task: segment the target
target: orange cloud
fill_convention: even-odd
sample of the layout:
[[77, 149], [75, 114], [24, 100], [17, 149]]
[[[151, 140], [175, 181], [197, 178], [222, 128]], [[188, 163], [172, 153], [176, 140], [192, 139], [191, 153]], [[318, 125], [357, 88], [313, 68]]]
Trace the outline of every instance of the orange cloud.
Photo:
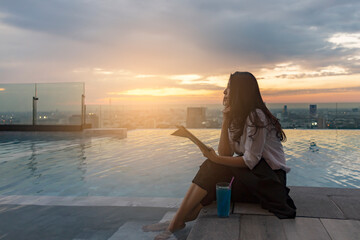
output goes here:
[[356, 91], [352, 92], [339, 92], [333, 93], [335, 92], [327, 93], [319, 93], [305, 94], [291, 95], [269, 96], [265, 96], [263, 97], [265, 102], [272, 103], [283, 103], [306, 102], [324, 103], [329, 102], [359, 102], [360, 100], [360, 91]]
[[204, 89], [198, 90], [194, 90], [178, 88], [161, 88], [159, 89], [134, 89], [121, 92], [110, 92], [107, 94], [112, 95], [123, 95], [144, 96], [177, 96], [196, 95], [205, 95], [213, 93], [215, 91], [209, 90], [202, 90]]

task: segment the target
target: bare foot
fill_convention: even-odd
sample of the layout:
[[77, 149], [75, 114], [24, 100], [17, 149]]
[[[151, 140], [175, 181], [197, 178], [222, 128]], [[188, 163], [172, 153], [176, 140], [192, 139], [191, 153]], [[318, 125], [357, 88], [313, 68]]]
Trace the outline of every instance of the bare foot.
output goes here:
[[165, 230], [173, 233], [174, 232], [182, 229], [185, 228], [186, 224], [184, 222], [182, 225], [178, 226], [173, 226], [172, 230], [170, 227]]
[[[156, 236], [155, 236], [154, 240], [164, 240], [169, 239], [172, 235], [173, 237], [173, 232], [183, 229], [186, 225], [185, 223], [179, 226], [173, 227], [174, 228], [170, 231], [171, 230], [167, 229], [164, 231], [160, 233]], [[176, 239], [175, 235], [174, 238]]]
[[155, 236], [154, 240], [165, 240], [170, 238], [173, 234], [171, 231], [167, 230], [165, 231], [164, 231], [160, 233], [156, 236]]
[[142, 228], [142, 230], [145, 232], [154, 231], [152, 232], [157, 231], [163, 231], [167, 230], [168, 227], [170, 223], [170, 221], [165, 221], [167, 222], [162, 222], [146, 225], [145, 224]]

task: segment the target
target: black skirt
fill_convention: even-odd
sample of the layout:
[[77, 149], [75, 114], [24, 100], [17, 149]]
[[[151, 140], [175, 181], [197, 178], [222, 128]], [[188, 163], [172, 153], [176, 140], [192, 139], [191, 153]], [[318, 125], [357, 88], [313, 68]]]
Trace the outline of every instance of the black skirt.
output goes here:
[[268, 210], [280, 218], [294, 218], [296, 215], [296, 208], [294, 203], [288, 194], [290, 190], [286, 186], [286, 173], [282, 170], [272, 170], [263, 158], [252, 170], [245, 168], [230, 167], [214, 163], [208, 159], [204, 161], [192, 182], [207, 191], [207, 195], [202, 199], [201, 204], [204, 206], [208, 205], [216, 200], [216, 183], [221, 182], [230, 182], [232, 177], [234, 176], [234, 181], [232, 185], [232, 201], [235, 202], [260, 203], [263, 208]]

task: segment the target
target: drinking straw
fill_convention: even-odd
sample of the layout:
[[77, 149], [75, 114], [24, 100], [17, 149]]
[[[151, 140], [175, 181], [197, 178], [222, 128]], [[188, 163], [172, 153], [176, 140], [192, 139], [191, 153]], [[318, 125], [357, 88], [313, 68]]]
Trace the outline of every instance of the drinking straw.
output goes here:
[[229, 185], [229, 188], [231, 188], [232, 183], [234, 179], [234, 176], [233, 176]]
[[[229, 201], [231, 200], [224, 198], [222, 204], [221, 204], [223, 209], [224, 207], [225, 209], [225, 207], [228, 202]], [[231, 190], [231, 186], [234, 179], [234, 176], [233, 176], [230, 182], [229, 186], [229, 190]], [[231, 197], [231, 195], [227, 195], [230, 197]]]

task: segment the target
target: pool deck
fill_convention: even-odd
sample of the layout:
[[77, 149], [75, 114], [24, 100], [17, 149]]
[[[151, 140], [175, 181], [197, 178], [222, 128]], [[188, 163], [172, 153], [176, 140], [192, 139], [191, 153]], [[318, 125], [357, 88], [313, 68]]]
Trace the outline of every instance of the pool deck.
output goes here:
[[235, 203], [232, 213], [229, 218], [222, 219], [217, 217], [216, 205], [211, 205], [204, 208], [199, 215], [187, 239], [192, 240], [206, 239], [209, 240], [215, 239], [240, 240], [274, 239], [278, 240], [285, 239], [295, 240], [299, 239], [329, 239], [350, 240], [359, 239], [360, 233], [360, 189], [326, 188], [292, 187], [290, 194], [294, 200], [297, 207], [297, 215], [296, 219], [285, 219], [281, 220], [268, 211], [264, 210], [257, 204], [249, 204]]
[[[87, 239], [128, 239], [126, 240], [153, 239], [157, 232], [142, 232], [141, 227], [146, 224], [164, 221], [172, 218], [182, 199], [158, 198], [97, 197], [19, 196], [0, 196], [0, 239], [70, 239], [74, 240]], [[290, 187], [292, 196], [298, 209], [296, 219], [288, 219], [280, 220], [272, 214], [262, 209], [257, 204], [235, 204], [233, 212], [228, 219], [217, 218], [215, 205], [208, 206], [203, 209], [196, 220], [187, 224], [186, 228], [174, 234], [170, 239], [186, 240], [213, 239], [239, 239], [243, 240], [252, 239], [357, 239], [360, 234], [360, 189], [297, 187]]]

